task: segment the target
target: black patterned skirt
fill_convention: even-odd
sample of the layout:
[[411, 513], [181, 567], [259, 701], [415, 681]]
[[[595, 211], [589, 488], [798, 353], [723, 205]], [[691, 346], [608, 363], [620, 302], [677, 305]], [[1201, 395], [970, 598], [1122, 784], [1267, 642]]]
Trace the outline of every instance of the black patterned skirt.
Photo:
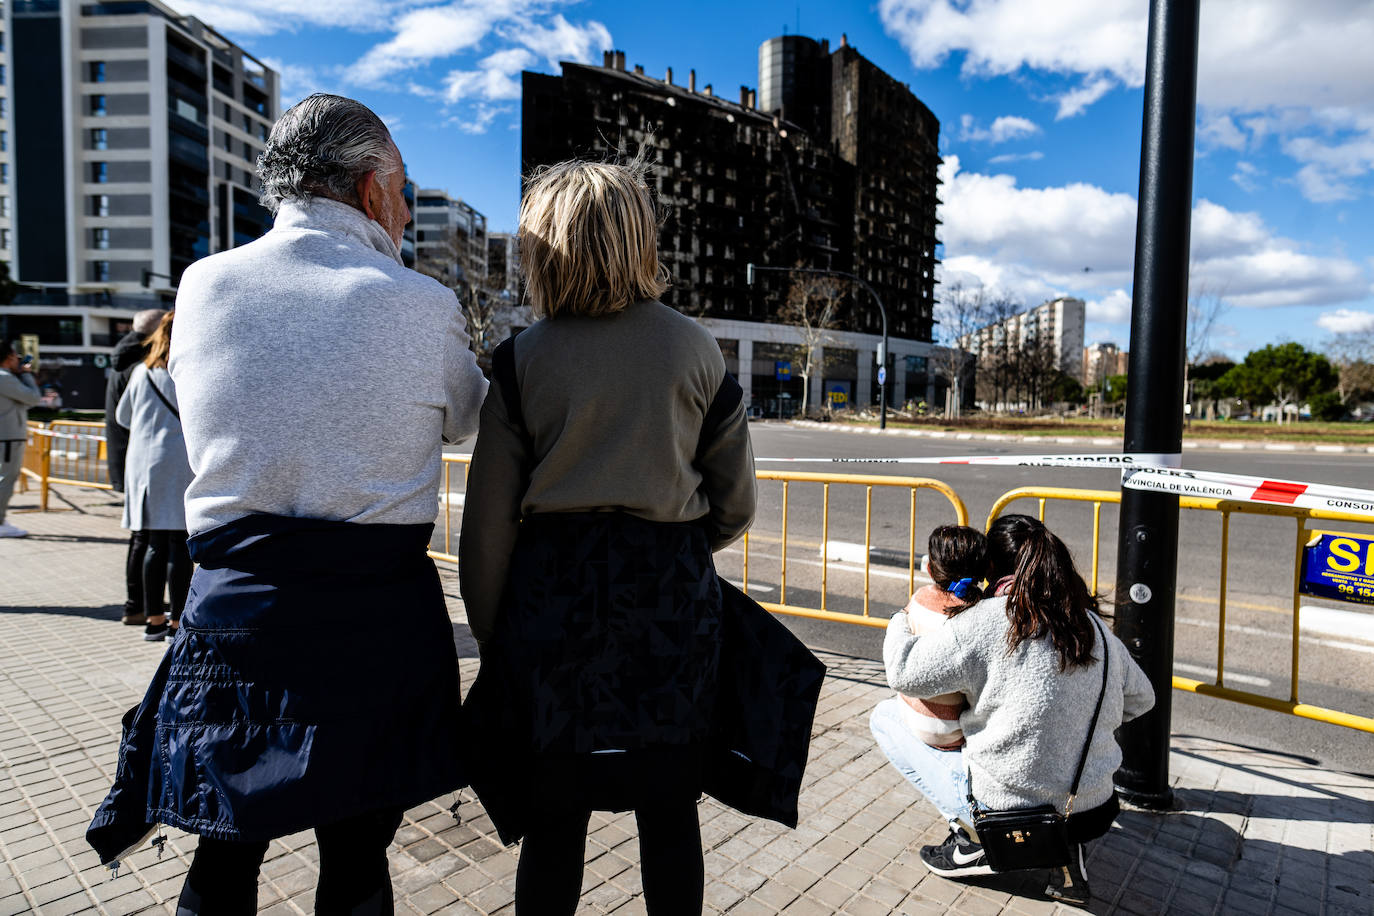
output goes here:
[[693, 523], [655, 523], [619, 512], [538, 515], [524, 520], [513, 556], [495, 637], [482, 648], [482, 667], [465, 703], [471, 783], [507, 843], [524, 835], [531, 818], [551, 809], [625, 810], [679, 796], [697, 797], [702, 791], [702, 749], [711, 725], [719, 676], [721, 638], [721, 594], [705, 531]]

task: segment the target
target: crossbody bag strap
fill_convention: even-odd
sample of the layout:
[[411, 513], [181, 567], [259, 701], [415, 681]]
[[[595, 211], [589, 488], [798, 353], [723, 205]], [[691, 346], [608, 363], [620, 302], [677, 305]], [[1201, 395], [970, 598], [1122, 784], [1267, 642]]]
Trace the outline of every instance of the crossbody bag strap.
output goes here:
[[150, 386], [156, 395], [173, 415], [180, 421], [180, 415], [178, 410], [160, 389], [158, 385], [154, 382], [150, 372], [148, 376], [148, 381]]
[[1102, 682], [1094, 711], [1066, 803], [1065, 817], [1072, 813], [1072, 809], [1101, 710], [1108, 679], [1109, 655], [1109, 644], [1100, 622], [1092, 615], [1093, 622], [1103, 646], [1102, 673]]

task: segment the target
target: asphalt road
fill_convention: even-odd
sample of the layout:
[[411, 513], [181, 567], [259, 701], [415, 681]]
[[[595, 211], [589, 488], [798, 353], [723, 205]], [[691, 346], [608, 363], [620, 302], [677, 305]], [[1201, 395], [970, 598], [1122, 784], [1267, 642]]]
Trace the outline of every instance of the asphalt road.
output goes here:
[[[906, 602], [912, 581], [905, 561], [912, 539], [909, 490], [874, 486], [870, 508], [864, 486], [831, 484], [828, 528], [820, 483], [788, 484], [786, 539], [787, 575], [783, 583], [783, 486], [761, 481], [759, 513], [749, 536], [748, 590], [761, 601], [819, 608], [824, 576], [826, 609], [861, 615], [867, 598], [870, 616], [883, 620]], [[1293, 570], [1297, 526], [1291, 519], [1233, 516], [1230, 524], [1225, 659], [1228, 686], [1286, 700], [1290, 689]], [[1180, 691], [1171, 691], [1174, 730], [1307, 757], [1323, 766], [1365, 773], [1374, 772], [1374, 735]], [[1303, 702], [1374, 717], [1374, 609], [1303, 598], [1303, 622], [1298, 695]], [[1211, 682], [1217, 664], [1221, 524], [1217, 512], [1183, 512], [1180, 529], [1174, 673]], [[764, 422], [751, 425], [755, 457], [894, 457], [1113, 452], [1120, 446], [1083, 443], [1019, 443], [866, 435]], [[1119, 491], [1120, 471], [1088, 468], [1036, 468], [945, 465], [778, 464], [759, 461], [758, 469], [929, 477], [951, 486], [967, 508], [969, 523], [982, 528], [996, 499], [1017, 487], [1048, 486]], [[1184, 467], [1374, 489], [1374, 464], [1369, 455], [1330, 455], [1289, 452], [1188, 450]], [[793, 617], [781, 618], [809, 644], [865, 658], [880, 659], [882, 629]], [[1051, 503], [1044, 520], [1072, 549], [1081, 572], [1092, 582], [1093, 504]], [[1097, 591], [1108, 609], [1115, 574], [1117, 510], [1113, 504], [1101, 506]], [[937, 491], [921, 490], [916, 501], [915, 542], [920, 555], [932, 527], [957, 521], [956, 509]], [[716, 556], [721, 574], [739, 584], [745, 580], [744, 549], [738, 544]], [[862, 562], [866, 515], [870, 511], [870, 546], [888, 561], [871, 563], [866, 577]], [[1007, 511], [1038, 513], [1034, 499], [1014, 503]], [[1374, 525], [1341, 525], [1340, 529], [1374, 534]], [[452, 517], [455, 547], [460, 515]], [[832, 544], [823, 563], [821, 541]]]

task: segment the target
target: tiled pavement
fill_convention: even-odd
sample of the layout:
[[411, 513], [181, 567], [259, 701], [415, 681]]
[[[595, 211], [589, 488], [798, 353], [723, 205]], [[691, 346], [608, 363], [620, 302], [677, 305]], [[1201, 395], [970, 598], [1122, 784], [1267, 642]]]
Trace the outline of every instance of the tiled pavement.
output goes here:
[[[120, 713], [136, 702], [163, 649], [118, 623], [124, 539], [116, 509], [102, 494], [65, 491], [77, 509], [37, 514], [34, 494], [17, 494], [11, 521], [34, 532], [28, 540], [0, 543], [0, 914], [171, 912], [196, 838], [173, 831], [161, 861], [151, 849], [132, 855], [118, 878], [109, 881], [83, 840], [84, 827], [108, 785], [115, 759]], [[1176, 736], [1171, 765], [1179, 806], [1168, 814], [1128, 812], [1089, 855], [1095, 913], [1374, 914], [1374, 779], [1321, 770], [1298, 757], [1263, 752], [1208, 738]], [[886, 692], [878, 663], [824, 654], [829, 671], [815, 728], [800, 827], [793, 831], [742, 816], [707, 799], [699, 807], [706, 856], [708, 912], [733, 914], [1052, 913], [1033, 875], [958, 884], [926, 873], [914, 850], [944, 834], [938, 818], [884, 761], [867, 732], [866, 714]], [[501, 847], [476, 800], [461, 792], [461, 825], [449, 817], [447, 797], [409, 811], [391, 857], [398, 913], [510, 913], [517, 851]], [[642, 914], [633, 817], [596, 816], [589, 839], [582, 911], [590, 913]], [[273, 842], [260, 888], [263, 913], [311, 913], [318, 855], [308, 832]], [[471, 683], [477, 665], [453, 574], [444, 574], [465, 683]]]

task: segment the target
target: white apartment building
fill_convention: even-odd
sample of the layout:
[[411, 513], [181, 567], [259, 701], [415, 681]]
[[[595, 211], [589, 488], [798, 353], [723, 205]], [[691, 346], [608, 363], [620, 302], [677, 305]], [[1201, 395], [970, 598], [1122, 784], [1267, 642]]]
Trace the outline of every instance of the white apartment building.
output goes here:
[[488, 261], [487, 218], [460, 198], [453, 198], [446, 191], [435, 189], [419, 189], [416, 194], [414, 212], [416, 267], [434, 275], [443, 282], [454, 282], [469, 264], [481, 279], [487, 277]]
[[0, 259], [8, 260], [13, 278], [40, 291], [21, 294], [13, 306], [0, 307], [0, 335], [39, 334], [45, 364], [57, 375], [39, 380], [67, 390], [66, 406], [97, 406], [91, 390], [103, 387], [104, 367], [97, 361], [124, 332], [134, 311], [170, 301], [184, 269], [199, 258], [254, 240], [270, 228], [271, 216], [257, 203], [256, 161], [279, 111], [277, 74], [209, 26], [154, 0], [22, 0], [3, 3], [0, 48], [0, 213]]
[[1086, 306], [1083, 300], [1070, 297], [1060, 297], [981, 329], [960, 340], [960, 345], [975, 354], [980, 361], [988, 358], [1009, 343], [1015, 348], [1023, 347], [1032, 340], [1048, 340], [1052, 346], [1056, 363], [1061, 371], [1077, 380], [1083, 378], [1083, 366]]

